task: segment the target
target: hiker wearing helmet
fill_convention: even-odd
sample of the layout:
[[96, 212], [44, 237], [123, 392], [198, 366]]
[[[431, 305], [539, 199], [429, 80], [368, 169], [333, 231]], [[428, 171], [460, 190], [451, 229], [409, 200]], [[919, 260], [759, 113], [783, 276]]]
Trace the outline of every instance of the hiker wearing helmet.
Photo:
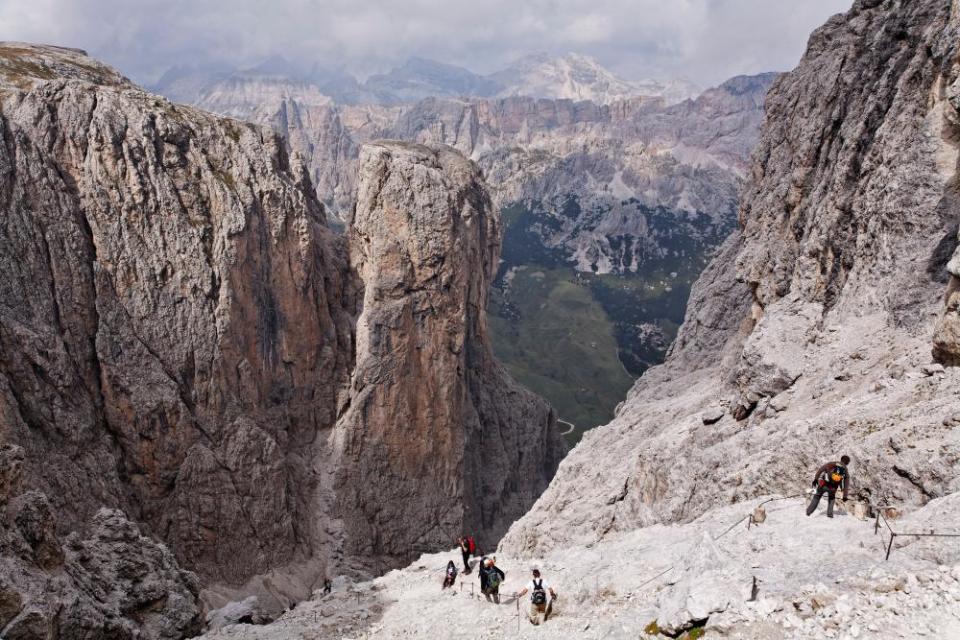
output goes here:
[[841, 488], [843, 492], [842, 499], [847, 499], [849, 481], [847, 467], [850, 462], [849, 456], [843, 455], [839, 462], [828, 462], [818, 469], [813, 482], [815, 493], [806, 511], [807, 516], [811, 515], [817, 508], [824, 493], [828, 495], [827, 517], [833, 518], [833, 510], [837, 490]]
[[543, 614], [542, 622], [546, 622], [552, 612], [552, 604], [556, 600], [557, 596], [556, 592], [548, 585], [542, 577], [538, 568], [532, 569], [532, 580], [519, 592], [514, 596], [518, 598], [524, 596], [528, 591], [531, 595], [531, 605], [529, 615], [530, 622], [534, 625], [539, 625], [541, 622], [540, 615]]
[[499, 591], [499, 587], [505, 577], [505, 573], [495, 565], [496, 558], [492, 556], [489, 558], [485, 558], [481, 560], [479, 572], [481, 587], [481, 591], [484, 595], [487, 601], [500, 604]]

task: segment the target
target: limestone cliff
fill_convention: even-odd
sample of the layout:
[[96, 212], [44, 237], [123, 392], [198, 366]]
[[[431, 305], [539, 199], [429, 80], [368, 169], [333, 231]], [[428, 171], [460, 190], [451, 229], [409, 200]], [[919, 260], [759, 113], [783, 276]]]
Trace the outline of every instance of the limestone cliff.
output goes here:
[[774, 492], [787, 495], [803, 491], [819, 461], [852, 455], [857, 499], [909, 509], [960, 490], [960, 441], [957, 436], [960, 372], [931, 362], [931, 352], [949, 362], [956, 351], [956, 260], [958, 205], [956, 186], [958, 106], [953, 98], [958, 75], [958, 13], [946, 3], [862, 0], [814, 33], [799, 67], [776, 81], [768, 96], [766, 118], [740, 211], [740, 230], [717, 255], [694, 288], [685, 322], [666, 364], [648, 371], [637, 383], [611, 424], [588, 434], [564, 461], [554, 481], [531, 512], [510, 529], [503, 545], [506, 550], [535, 553], [543, 544], [589, 543], [634, 527], [693, 519], [716, 506]]
[[563, 453], [553, 413], [546, 404], [513, 382], [491, 355], [484, 311], [492, 277], [496, 272], [500, 243], [500, 223], [476, 166], [448, 147], [431, 148], [403, 143], [381, 143], [363, 147], [357, 208], [349, 226], [352, 264], [365, 287], [357, 329], [357, 355], [346, 412], [338, 424], [343, 458], [338, 496], [353, 556], [411, 558], [413, 553], [445, 544], [463, 530], [489, 532], [481, 542], [497, 539], [547, 485]]
[[[392, 508], [390, 491], [368, 492], [371, 479], [362, 472], [395, 463], [376, 456], [399, 453], [397, 474], [418, 471], [439, 481], [419, 488], [421, 507], [436, 518], [420, 518], [392, 542], [421, 545], [414, 548], [392, 547], [379, 559], [388, 563], [455, 535], [464, 524], [493, 537], [546, 486], [560, 454], [549, 408], [508, 382], [490, 357], [479, 317], [499, 243], [498, 225], [475, 167], [448, 151], [413, 151], [446, 160], [425, 175], [419, 163], [367, 165], [369, 186], [392, 175], [431, 203], [406, 231], [391, 207], [422, 205], [426, 200], [371, 199], [351, 242], [331, 232], [304, 167], [288, 157], [282, 139], [265, 129], [167, 102], [76, 50], [18, 44], [0, 45], [0, 316], [0, 437], [23, 448], [22, 485], [45, 495], [57, 536], [99, 525], [103, 506], [124, 513], [143, 533], [166, 542], [181, 565], [197, 573], [214, 605], [245, 591], [259, 592], [275, 608], [309, 595], [312, 584], [333, 564], [349, 565], [337, 550], [367, 552], [366, 541], [396, 530], [399, 522], [380, 520], [355, 529], [338, 527], [337, 510], [359, 491], [369, 512]], [[385, 399], [418, 403], [410, 424], [357, 417], [361, 391], [396, 373]], [[355, 244], [362, 237], [384, 247], [408, 231], [406, 250], [436, 272], [437, 280], [389, 266], [398, 256]], [[391, 327], [386, 344], [372, 344], [367, 327], [394, 314], [394, 304], [416, 311], [415, 322]], [[417, 439], [439, 433], [466, 446], [485, 443], [473, 460], [460, 449]], [[341, 454], [334, 445], [338, 433], [364, 452], [358, 460]], [[380, 274], [391, 274], [391, 298], [381, 300]], [[424, 393], [430, 381], [450, 387], [449, 395]], [[488, 462], [501, 465], [488, 481], [476, 476]], [[419, 235], [419, 224], [436, 224], [437, 235]], [[415, 350], [420, 341], [434, 341], [433, 349]], [[349, 403], [348, 422], [334, 428]], [[515, 482], [515, 472], [533, 476]]]

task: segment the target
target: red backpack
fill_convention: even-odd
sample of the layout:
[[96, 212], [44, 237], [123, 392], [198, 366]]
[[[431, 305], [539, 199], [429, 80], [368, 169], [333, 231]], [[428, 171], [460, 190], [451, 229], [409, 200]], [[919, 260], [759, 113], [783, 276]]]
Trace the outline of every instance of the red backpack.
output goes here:
[[468, 550], [471, 554], [475, 553], [476, 549], [476, 545], [473, 537], [471, 536], [470, 535], [467, 539], [468, 546]]

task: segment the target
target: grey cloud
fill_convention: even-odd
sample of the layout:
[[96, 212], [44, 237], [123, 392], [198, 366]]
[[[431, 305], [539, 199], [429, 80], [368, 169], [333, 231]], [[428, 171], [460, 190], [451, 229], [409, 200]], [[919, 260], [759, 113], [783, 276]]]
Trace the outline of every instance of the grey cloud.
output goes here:
[[488, 0], [140, 0], [3, 0], [0, 4], [0, 39], [44, 42], [84, 48], [140, 82], [149, 82], [173, 65], [248, 66], [276, 53], [304, 65], [342, 66], [361, 74], [384, 70], [415, 54], [465, 66], [480, 72], [490, 72], [531, 51], [588, 53], [627, 78], [683, 76], [708, 86], [735, 74], [788, 69], [797, 63], [810, 32], [832, 14], [848, 8], [852, 0]]

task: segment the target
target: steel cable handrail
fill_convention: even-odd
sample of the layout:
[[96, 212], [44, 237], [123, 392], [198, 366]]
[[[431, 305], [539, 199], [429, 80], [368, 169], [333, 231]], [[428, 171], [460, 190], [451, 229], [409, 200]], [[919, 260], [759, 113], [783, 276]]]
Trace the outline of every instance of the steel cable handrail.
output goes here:
[[960, 538], [960, 533], [938, 533], [932, 530], [927, 533], [901, 532], [894, 531], [888, 519], [883, 513], [882, 508], [876, 508], [875, 535], [879, 533], [881, 520], [890, 533], [890, 537], [885, 556], [885, 560], [888, 560], [892, 552], [894, 543], [896, 537], [919, 537], [942, 538]]

